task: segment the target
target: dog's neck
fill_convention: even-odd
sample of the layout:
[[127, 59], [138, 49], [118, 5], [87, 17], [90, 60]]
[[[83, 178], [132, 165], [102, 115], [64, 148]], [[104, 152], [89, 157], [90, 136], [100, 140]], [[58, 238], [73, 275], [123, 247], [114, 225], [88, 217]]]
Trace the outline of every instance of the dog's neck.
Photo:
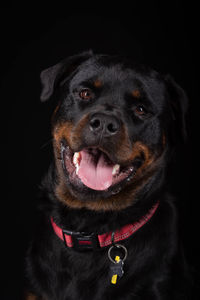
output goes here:
[[146, 215], [145, 215], [136, 222], [132, 223], [133, 224], [128, 224], [122, 227], [117, 230], [109, 232], [105, 232], [104, 234], [96, 234], [92, 232], [79, 232], [71, 231], [64, 229], [60, 228], [54, 221], [51, 216], [51, 223], [55, 233], [64, 243], [66, 247], [72, 248], [73, 247], [80, 250], [83, 249], [98, 249], [106, 247], [110, 245], [114, 245], [119, 242], [127, 239], [136, 232], [142, 227], [152, 218], [156, 211], [159, 205], [159, 202], [156, 202], [151, 208]]
[[[54, 191], [55, 186], [56, 182], [56, 175], [55, 170], [53, 165], [52, 165], [47, 175], [44, 179], [42, 188], [44, 195], [43, 197], [45, 206], [43, 210], [48, 214], [48, 217], [52, 216], [56, 220], [58, 220], [58, 225], [63, 228], [68, 230], [75, 231], [81, 231], [99, 233], [103, 233], [111, 230], [115, 230], [117, 226], [121, 227], [129, 223], [132, 223], [138, 220], [148, 212], [148, 211], [156, 202], [162, 200], [158, 197], [160, 197], [162, 187], [158, 188], [158, 182], [162, 182], [162, 180], [157, 180], [160, 179], [161, 173], [157, 173], [152, 180], [146, 187], [138, 197], [136, 201], [130, 206], [120, 211], [105, 211], [101, 210], [97, 211], [84, 208], [78, 209], [77, 207], [76, 209], [68, 207], [65, 203], [56, 198]], [[101, 224], [101, 232], [99, 232], [99, 224]], [[156, 189], [154, 189], [156, 183]], [[48, 197], [45, 195], [48, 194]], [[162, 191], [162, 195], [164, 194]]]

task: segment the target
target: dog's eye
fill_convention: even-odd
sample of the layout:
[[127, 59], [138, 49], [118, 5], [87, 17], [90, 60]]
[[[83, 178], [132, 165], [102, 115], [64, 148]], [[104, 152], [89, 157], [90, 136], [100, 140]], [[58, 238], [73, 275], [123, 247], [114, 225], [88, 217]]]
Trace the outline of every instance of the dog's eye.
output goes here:
[[82, 89], [79, 93], [80, 98], [84, 100], [90, 100], [92, 97], [92, 93], [90, 89], [86, 88], [84, 89]]
[[144, 106], [140, 105], [135, 108], [135, 113], [138, 115], [142, 115], [140, 116], [145, 115], [147, 114], [147, 111]]

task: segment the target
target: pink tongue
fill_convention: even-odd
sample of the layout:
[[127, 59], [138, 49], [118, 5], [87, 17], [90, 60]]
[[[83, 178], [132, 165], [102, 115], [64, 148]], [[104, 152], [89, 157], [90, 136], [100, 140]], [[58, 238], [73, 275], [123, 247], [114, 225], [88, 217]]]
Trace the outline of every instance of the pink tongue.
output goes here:
[[113, 165], [108, 165], [105, 159], [105, 157], [103, 153], [101, 153], [97, 163], [94, 160], [94, 159], [93, 155], [89, 154], [87, 151], [83, 150], [82, 152], [81, 150], [81, 159], [80, 166], [78, 171], [78, 175], [82, 182], [88, 187], [94, 190], [105, 190], [111, 186], [112, 184], [112, 175]]

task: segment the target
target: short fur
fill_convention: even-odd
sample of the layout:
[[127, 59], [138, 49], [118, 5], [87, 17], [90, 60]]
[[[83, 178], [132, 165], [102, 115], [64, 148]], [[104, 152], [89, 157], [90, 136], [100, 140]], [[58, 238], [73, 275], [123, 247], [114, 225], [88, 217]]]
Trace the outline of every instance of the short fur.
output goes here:
[[[177, 141], [185, 138], [185, 114], [187, 110], [187, 98], [181, 87], [177, 85], [170, 76], [163, 76], [149, 68], [135, 64], [121, 57], [104, 55], [95, 55], [90, 51], [69, 58], [42, 72], [41, 79], [43, 87], [40, 100], [45, 101], [50, 98], [55, 98], [57, 105], [52, 118], [52, 129], [54, 153], [55, 157], [42, 184], [42, 195], [41, 200], [42, 214], [36, 235], [29, 250], [27, 260], [27, 272], [29, 280], [29, 295], [26, 299], [61, 300], [99, 300], [164, 299], [188, 299], [187, 274], [179, 239], [175, 199], [168, 192], [167, 168]], [[139, 220], [159, 200], [159, 206], [152, 219], [128, 239], [121, 242], [128, 249], [128, 256], [124, 266], [124, 275], [115, 286], [111, 284], [109, 270], [110, 264], [107, 253], [109, 247], [98, 250], [79, 251], [67, 248], [54, 232], [50, 222], [51, 216], [61, 228], [74, 231], [101, 233], [114, 231], [125, 225]], [[76, 182], [64, 168], [61, 153], [62, 142], [73, 153], [87, 147], [97, 146], [108, 155], [111, 160], [125, 167], [133, 162], [135, 172], [131, 178], [104, 191], [96, 191]], [[91, 119], [94, 114], [100, 114], [117, 122], [118, 129], [112, 134], [98, 133], [94, 135], [91, 129]], [[90, 94], [83, 98], [81, 93], [85, 88]]]

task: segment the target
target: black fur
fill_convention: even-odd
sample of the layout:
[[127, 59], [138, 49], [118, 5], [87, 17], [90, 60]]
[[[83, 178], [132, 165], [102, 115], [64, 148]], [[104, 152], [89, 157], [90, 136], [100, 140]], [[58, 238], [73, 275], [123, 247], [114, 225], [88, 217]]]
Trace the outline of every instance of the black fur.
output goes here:
[[[142, 187], [123, 209], [107, 209], [103, 206], [99, 209], [90, 209], [90, 203], [98, 202], [100, 198], [105, 202], [114, 194], [112, 188], [108, 191], [102, 192], [90, 190], [81, 186], [77, 188], [66, 179], [65, 185], [68, 192], [75, 199], [79, 198], [83, 204], [80, 208], [71, 207], [56, 196], [55, 190], [60, 180], [55, 158], [42, 184], [41, 209], [41, 217], [35, 237], [30, 247], [27, 259], [27, 272], [30, 286], [29, 290], [37, 299], [52, 300], [103, 300], [111, 299], [115, 300], [148, 299], [157, 300], [190, 299], [187, 278], [187, 269], [179, 240], [178, 225], [178, 219], [175, 205], [176, 201], [168, 192], [167, 167], [177, 140], [185, 136], [185, 115], [187, 108], [187, 98], [183, 90], [168, 76], [163, 76], [152, 70], [129, 62], [119, 57], [112, 57], [104, 55], [94, 55], [90, 52], [86, 52], [63, 61], [57, 65], [42, 72], [41, 77], [43, 88], [41, 98], [42, 102], [53, 96], [60, 103], [52, 122], [53, 128], [60, 122], [70, 121], [75, 127], [82, 117], [98, 109], [105, 109], [105, 106], [112, 111], [112, 115], [118, 116], [128, 132], [128, 138], [131, 145], [139, 141], [148, 146], [158, 159], [155, 169], [148, 174], [148, 178], [145, 184], [138, 182]], [[115, 286], [111, 284], [109, 270], [110, 263], [107, 254], [108, 248], [97, 250], [79, 251], [67, 248], [61, 240], [55, 235], [50, 222], [51, 215], [58, 225], [64, 229], [87, 232], [102, 233], [113, 231], [127, 224], [139, 220], [152, 206], [157, 201], [161, 202], [153, 218], [132, 236], [121, 243], [127, 247], [128, 256], [124, 266], [124, 275]], [[88, 80], [100, 78], [102, 84], [101, 91], [96, 91], [92, 101], [80, 101], [74, 91], [84, 84]], [[132, 185], [124, 183], [119, 189], [118, 194], [122, 202], [130, 196]], [[96, 143], [87, 128], [83, 128], [83, 136], [82, 147]], [[102, 144], [106, 150], [108, 146], [113, 156], [116, 149], [114, 138], [110, 138], [110, 147], [104, 138]], [[140, 99], [131, 99], [130, 92], [137, 87], [141, 92]], [[145, 115], [137, 115], [135, 108], [142, 102], [145, 108]], [[79, 148], [72, 151], [80, 151]]]

